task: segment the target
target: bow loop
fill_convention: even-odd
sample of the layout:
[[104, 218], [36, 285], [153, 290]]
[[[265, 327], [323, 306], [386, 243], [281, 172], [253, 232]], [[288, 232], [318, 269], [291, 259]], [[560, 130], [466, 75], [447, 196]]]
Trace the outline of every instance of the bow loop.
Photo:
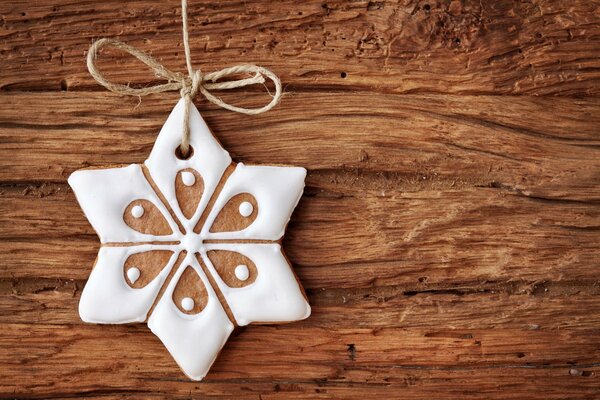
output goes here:
[[[212, 72], [205, 75], [199, 70], [194, 71], [191, 77], [178, 72], [170, 71], [151, 56], [127, 44], [117, 40], [104, 38], [94, 42], [88, 51], [87, 66], [92, 77], [100, 84], [109, 90], [116, 93], [137, 96], [144, 96], [149, 94], [179, 90], [182, 97], [189, 96], [193, 99], [199, 91], [212, 103], [226, 109], [249, 115], [256, 115], [267, 111], [274, 107], [279, 101], [282, 93], [281, 83], [278, 77], [268, 69], [253, 64], [242, 64]], [[110, 81], [97, 69], [96, 62], [100, 49], [110, 47], [131, 54], [152, 69], [156, 77], [168, 80], [166, 83], [140, 88], [133, 88], [128, 85], [119, 84]], [[275, 84], [275, 93], [268, 104], [259, 108], [248, 108], [238, 107], [225, 102], [220, 98], [214, 95], [209, 91], [216, 90], [229, 90], [257, 84], [264, 84], [268, 78]], [[249, 77], [237, 79], [224, 80], [240, 74], [253, 74]]]
[[[100, 84], [109, 90], [116, 93], [136, 96], [140, 96], [169, 91], [179, 91], [181, 96], [185, 101], [184, 121], [181, 148], [183, 155], [187, 155], [189, 151], [189, 108], [193, 98], [200, 92], [207, 100], [216, 105], [232, 111], [249, 115], [256, 115], [272, 109], [280, 100], [282, 93], [282, 87], [279, 78], [272, 72], [265, 68], [250, 64], [242, 64], [203, 75], [200, 70], [194, 70], [192, 66], [187, 25], [187, 0], [182, 0], [183, 41], [188, 72], [188, 76], [171, 71], [151, 56], [129, 45], [117, 40], [104, 38], [93, 43], [88, 51], [87, 66], [92, 77]], [[133, 88], [129, 86], [111, 82], [102, 75], [96, 65], [97, 54], [103, 47], [111, 47], [130, 54], [148, 66], [154, 73], [156, 77], [168, 80], [166, 83], [140, 88]], [[232, 105], [225, 102], [220, 98], [212, 94], [210, 90], [228, 90], [256, 84], [264, 84], [268, 78], [275, 84], [275, 93], [268, 104], [259, 108], [245, 108]], [[254, 74], [249, 77], [240, 79], [222, 80], [239, 74]]]

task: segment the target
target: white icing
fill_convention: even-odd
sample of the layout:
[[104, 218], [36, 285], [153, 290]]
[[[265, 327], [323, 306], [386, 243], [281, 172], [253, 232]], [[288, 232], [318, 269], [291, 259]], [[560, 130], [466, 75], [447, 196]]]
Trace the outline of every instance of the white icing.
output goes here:
[[127, 270], [127, 277], [129, 280], [131, 284], [133, 284], [137, 281], [140, 276], [140, 271], [139, 269], [135, 267], [132, 267]]
[[[205, 376], [231, 333], [234, 327], [226, 314], [208, 280], [199, 266], [196, 259], [188, 254], [180, 268], [176, 272], [154, 310], [148, 321], [148, 325], [152, 332], [157, 335], [182, 369], [191, 379], [200, 380]], [[208, 292], [208, 301], [206, 307], [198, 314], [190, 315], [182, 313], [172, 301], [172, 294], [181, 275], [188, 265], [192, 267], [200, 277]]]
[[183, 181], [184, 185], [189, 186], [193, 186], [195, 183], [196, 179], [193, 173], [192, 173], [188, 171], [184, 171], [181, 176]]
[[253, 207], [251, 203], [246, 201], [243, 201], [239, 206], [239, 213], [244, 217], [248, 217], [252, 214], [253, 210]]
[[242, 281], [246, 281], [249, 277], [249, 270], [247, 266], [245, 265], [237, 265], [234, 271], [235, 275], [238, 279]]
[[83, 321], [97, 323], [116, 323], [141, 322], [145, 320], [148, 312], [173, 265], [177, 257], [177, 253], [174, 253], [163, 270], [146, 286], [138, 289], [132, 288], [126, 283], [123, 271], [125, 261], [131, 254], [153, 250], [159, 250], [172, 249], [166, 246], [146, 245], [127, 247], [104, 247], [100, 248], [96, 264], [82, 293], [79, 305], [79, 312]]
[[[145, 163], [152, 178], [187, 233], [183, 234], [145, 177], [140, 165], [118, 168], [75, 171], [68, 179], [84, 212], [103, 243], [134, 243], [129, 247], [101, 247], [97, 262], [82, 293], [79, 310], [82, 321], [98, 323], [123, 323], [144, 321], [181, 250], [188, 251], [185, 259], [175, 272], [148, 321], [148, 326], [160, 339], [187, 375], [199, 381], [208, 371], [234, 327], [194, 255], [200, 254], [224, 296], [238, 324], [246, 325], [252, 322], [279, 322], [299, 320], [309, 316], [310, 308], [294, 275], [278, 244], [205, 244], [208, 239], [253, 240], [278, 240], [283, 235], [285, 227], [303, 191], [306, 169], [293, 167], [258, 167], [239, 164], [224, 186], [199, 235], [192, 232], [231, 159], [214, 138], [193, 104], [190, 108], [191, 144], [195, 152], [189, 160], [178, 160], [174, 154], [181, 141], [183, 101], [179, 101], [162, 129], [150, 156]], [[256, 280], [244, 288], [230, 288], [221, 279], [205, 253], [213, 248], [239, 252], [254, 261], [258, 272]], [[209, 233], [210, 226], [227, 201], [239, 193], [251, 193], [255, 198], [260, 210], [255, 221], [248, 227], [238, 232]], [[124, 222], [123, 213], [133, 200], [148, 200], [157, 207], [173, 231], [171, 235], [159, 236], [143, 234], [132, 229]], [[183, 272], [188, 264], [198, 273], [208, 292], [208, 304], [199, 314], [191, 315], [181, 312], [172, 299], [172, 294]], [[140, 276], [139, 268], [131, 267], [123, 274], [125, 259], [136, 252], [166, 249], [174, 252], [164, 269], [145, 287], [137, 289], [130, 287], [126, 279], [133, 284]], [[175, 181], [178, 171], [191, 167], [201, 175], [204, 182], [204, 191], [195, 214], [188, 220], [182, 215], [175, 193]], [[248, 265], [238, 265], [234, 271], [237, 278], [243, 281], [249, 279]], [[243, 202], [238, 209], [242, 216], [250, 216], [255, 209], [250, 202]], [[182, 171], [182, 182], [191, 187], [197, 179], [190, 171]], [[193, 298], [183, 298], [180, 306], [185, 310], [192, 310], [195, 306]], [[134, 217], [139, 218], [145, 213], [142, 206], [134, 206], [131, 211]], [[139, 244], [139, 242], [175, 241], [179, 244], [161, 245]]]
[[189, 311], [191, 311], [194, 307], [195, 303], [193, 299], [189, 297], [184, 297], [181, 302], [181, 306], [184, 310]]
[[140, 218], [143, 216], [144, 212], [144, 208], [140, 205], [136, 205], [131, 209], [131, 213], [134, 218]]
[[204, 250], [204, 246], [203, 244], [201, 235], [196, 234], [193, 232], [189, 232], [181, 238], [181, 246], [185, 249], [190, 253], [196, 253]]
[[[282, 237], [292, 212], [302, 195], [306, 173], [305, 168], [293, 167], [247, 166], [240, 162], [225, 184], [202, 230], [207, 239], [250, 239], [277, 240]], [[256, 219], [251, 225], [240, 231], [234, 232], [224, 232], [210, 233], [209, 229], [219, 212], [232, 197], [241, 193], [249, 193], [255, 197], [260, 211]]]
[[207, 251], [220, 249], [238, 252], [253, 261], [257, 269], [256, 280], [250, 285], [240, 288], [234, 288], [227, 286], [217, 273], [209, 258], [203, 253], [203, 260], [214, 277], [234, 316], [238, 325], [243, 326], [253, 322], [286, 322], [304, 319], [310, 315], [311, 310], [292, 271], [290, 266], [283, 255], [279, 244], [220, 244], [206, 244]]
[[102, 243], [125, 242], [173, 241], [177, 238], [176, 234], [160, 236], [145, 234], [135, 231], [124, 222], [123, 215], [128, 205], [134, 200], [143, 199], [150, 201], [157, 207], [169, 224], [173, 232], [178, 232], [178, 229], [168, 212], [144, 177], [140, 165], [135, 164], [120, 168], [79, 170], [70, 175], [68, 182], [73, 189], [78, 201], [86, 216], [97, 233]]
[[[154, 181], [187, 231], [192, 230], [199, 219], [209, 200], [210, 196], [217, 186], [223, 173], [231, 162], [230, 156], [219, 144], [210, 131], [194, 105], [190, 104], [189, 112], [190, 144], [193, 148], [193, 155], [187, 160], [181, 160], [176, 157], [175, 152], [177, 148], [181, 143], [181, 137], [183, 130], [184, 99], [180, 99], [160, 131], [155, 144], [149, 157], [145, 162]], [[191, 168], [197, 171], [202, 177], [204, 184], [204, 191], [194, 215], [188, 221], [180, 210], [176, 195], [174, 181], [179, 170]]]

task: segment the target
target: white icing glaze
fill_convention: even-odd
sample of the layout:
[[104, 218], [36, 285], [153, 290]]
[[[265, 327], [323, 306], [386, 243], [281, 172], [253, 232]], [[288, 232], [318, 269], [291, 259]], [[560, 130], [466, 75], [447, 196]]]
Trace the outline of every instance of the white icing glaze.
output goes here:
[[140, 205], [136, 205], [131, 209], [131, 213], [134, 218], [140, 218], [143, 216], [144, 212], [144, 208]]
[[189, 297], [184, 297], [181, 302], [181, 306], [184, 310], [189, 311], [191, 311], [194, 307], [195, 303], [193, 299]]
[[[234, 327], [194, 255], [200, 254], [224, 296], [238, 324], [243, 325], [253, 322], [280, 322], [298, 320], [309, 316], [310, 308], [294, 275], [278, 244], [205, 244], [207, 239], [229, 239], [242, 241], [246, 239], [277, 240], [283, 235], [285, 227], [302, 193], [306, 169], [293, 167], [258, 167], [239, 164], [224, 186], [199, 235], [192, 232], [231, 159], [214, 138], [192, 103], [190, 110], [191, 144], [195, 152], [189, 160], [178, 160], [174, 152], [181, 141], [183, 102], [179, 101], [162, 129], [150, 156], [145, 163], [151, 176], [187, 233], [183, 235], [168, 211], [144, 176], [140, 164], [121, 168], [82, 170], [71, 174], [69, 181], [84, 212], [103, 243], [134, 243], [128, 247], [102, 247], [80, 300], [79, 311], [83, 321], [98, 323], [123, 323], [144, 321], [162, 286], [182, 250], [188, 251], [185, 260], [178, 267], [148, 321], [148, 326], [160, 339], [187, 375], [198, 381], [205, 375]], [[213, 248], [239, 252], [252, 260], [258, 271], [256, 280], [244, 288], [230, 288], [222, 281], [205, 253]], [[250, 193], [255, 197], [260, 211], [255, 221], [247, 228], [238, 232], [209, 233], [209, 228], [219, 212], [229, 199], [239, 193]], [[139, 233], [125, 224], [122, 213], [133, 200], [147, 200], [152, 202], [164, 216], [173, 231], [172, 235], [158, 236]], [[181, 312], [172, 300], [172, 294], [181, 275], [188, 264], [198, 273], [208, 292], [208, 303], [200, 313], [192, 315]], [[134, 289], [127, 284], [125, 276], [132, 284], [140, 278], [139, 268], [131, 267], [123, 274], [124, 263], [128, 256], [137, 252], [166, 249], [174, 252], [164, 269], [146, 287]], [[205, 189], [195, 214], [189, 221], [182, 215], [175, 193], [175, 179], [178, 171], [191, 167], [202, 176]], [[247, 265], [238, 265], [234, 271], [237, 278], [244, 281], [250, 277]], [[250, 202], [243, 202], [238, 209], [242, 216], [250, 216], [255, 209]], [[185, 185], [192, 186], [197, 182], [194, 174], [184, 170], [181, 178]], [[171, 245], [135, 245], [147, 241], [177, 241]], [[194, 299], [184, 298], [180, 305], [185, 310], [193, 310]], [[132, 215], [137, 218], [143, 215], [143, 208], [132, 207]]]
[[239, 212], [243, 217], [247, 217], [251, 215], [253, 211], [253, 207], [251, 203], [246, 201], [245, 201], [241, 203], [239, 207]]
[[[181, 160], [176, 157], [175, 152], [177, 148], [181, 143], [181, 137], [183, 130], [184, 99], [180, 99], [166, 121], [159, 134], [149, 157], [145, 162], [154, 181], [187, 231], [191, 230], [199, 219], [201, 214], [204, 210], [224, 171], [231, 162], [230, 156], [218, 143], [203, 120], [194, 104], [190, 104], [189, 113], [190, 143], [193, 149], [193, 155], [187, 160]], [[188, 222], [179, 208], [174, 185], [176, 175], [181, 169], [191, 168], [195, 170], [201, 175], [204, 182], [204, 191], [196, 211]]]
[[[148, 321], [148, 325], [152, 332], [157, 335], [182, 369], [191, 379], [200, 380], [205, 376], [220, 350], [233, 330], [234, 326], [228, 318], [208, 280], [199, 266], [196, 259], [188, 254], [181, 266], [170, 281], [164, 294], [157, 304]], [[208, 301], [206, 306], [199, 314], [189, 315], [182, 313], [172, 301], [172, 294], [181, 275], [188, 265], [192, 267], [200, 277], [208, 292]]]
[[[282, 237], [287, 223], [293, 210], [301, 197], [303, 191], [306, 172], [304, 168], [294, 167], [246, 166], [240, 162], [225, 184], [202, 230], [207, 239], [235, 239], [239, 240], [248, 239], [277, 240]], [[259, 210], [257, 218], [251, 225], [240, 231], [234, 232], [223, 232], [211, 233], [209, 230], [218, 213], [231, 198], [240, 193], [251, 193], [256, 199]]]
[[172, 248], [166, 246], [150, 245], [127, 247], [102, 247], [99, 252], [96, 264], [82, 293], [79, 305], [79, 312], [81, 317], [85, 322], [102, 323], [116, 323], [141, 322], [145, 320], [148, 312], [173, 265], [177, 257], [177, 253], [174, 253], [165, 267], [149, 284], [142, 288], [136, 289], [129, 286], [126, 281], [123, 273], [124, 263], [131, 254], [153, 250], [163, 250]]
[[68, 181], [74, 192], [86, 216], [97, 233], [102, 243], [125, 242], [173, 241], [177, 239], [177, 235], [155, 236], [138, 232], [129, 227], [124, 221], [123, 214], [129, 204], [134, 200], [143, 199], [151, 201], [160, 211], [169, 224], [173, 232], [178, 232], [178, 229], [168, 212], [144, 177], [140, 165], [133, 164], [122, 168], [101, 169], [79, 170], [70, 175]]
[[235, 268], [234, 273], [237, 278], [242, 281], [246, 281], [249, 277], [249, 270], [247, 266], [245, 265], [239, 265]]
[[201, 235], [196, 234], [193, 232], [189, 232], [181, 238], [181, 246], [190, 253], [196, 253], [204, 250], [204, 246], [203, 244]]
[[238, 325], [243, 326], [253, 322], [286, 322], [304, 319], [309, 316], [311, 310], [287, 261], [283, 255], [279, 244], [220, 244], [206, 244], [207, 251], [220, 249], [238, 252], [253, 261], [257, 269], [257, 276], [255, 281], [246, 287], [234, 288], [227, 286], [219, 276], [209, 258], [203, 253], [203, 260], [214, 277], [230, 308], [234, 315]]
[[192, 173], [188, 171], [184, 171], [181, 175], [184, 185], [189, 186], [193, 186], [195, 183], [196, 179], [193, 173]]
[[133, 284], [137, 281], [140, 276], [140, 270], [136, 267], [132, 267], [127, 270], [127, 279], [128, 277], [130, 283]]

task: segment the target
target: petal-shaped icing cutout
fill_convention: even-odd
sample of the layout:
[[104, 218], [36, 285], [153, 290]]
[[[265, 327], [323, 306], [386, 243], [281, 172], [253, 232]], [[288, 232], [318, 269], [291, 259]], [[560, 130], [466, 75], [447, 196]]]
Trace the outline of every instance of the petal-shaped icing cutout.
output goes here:
[[137, 289], [143, 288], [152, 282], [168, 264], [174, 253], [172, 250], [151, 250], [130, 254], [124, 264], [123, 273], [126, 283], [131, 287]]
[[[302, 194], [306, 172], [305, 168], [295, 167], [249, 166], [240, 163], [224, 185], [202, 229], [203, 235], [209, 239], [248, 239], [277, 240], [282, 237], [287, 223]], [[258, 210], [255, 221], [244, 229], [232, 232], [211, 232], [211, 227], [220, 212], [233, 197], [242, 193], [246, 193], [254, 197]]]
[[210, 227], [210, 232], [231, 232], [240, 231], [252, 224], [258, 215], [258, 205], [254, 196], [247, 193], [241, 193], [232, 197], [221, 210]]
[[130, 203], [124, 211], [123, 218], [126, 224], [131, 228], [139, 232], [150, 235], [160, 236], [169, 235], [173, 233], [172, 229], [169, 226], [168, 222], [156, 206], [148, 200], [138, 199]]
[[[144, 245], [143, 246], [121, 247], [102, 247], [99, 251], [96, 263], [82, 293], [79, 305], [79, 312], [82, 320], [86, 322], [99, 323], [117, 323], [140, 322], [144, 321], [161, 287], [177, 259], [177, 255], [168, 246]], [[148, 263], [160, 264], [165, 260], [162, 251], [167, 251], [171, 254], [166, 263], [157, 275], [141, 288], [132, 287], [130, 283], [133, 279], [128, 279], [125, 267], [127, 259], [134, 255], [148, 253], [147, 257], [158, 257]], [[137, 279], [143, 279], [143, 266]], [[136, 275], [129, 273], [131, 278]], [[155, 252], [161, 250], [160, 254]]]
[[[187, 159], [179, 159], [176, 155], [176, 150], [180, 146], [183, 127], [184, 100], [182, 98], [172, 111], [160, 132], [150, 155], [145, 164], [148, 168], [154, 181], [187, 231], [193, 229], [219, 182], [222, 175], [231, 162], [231, 158], [214, 137], [194, 105], [190, 103], [189, 112], [190, 142], [194, 153]], [[204, 192], [192, 217], [187, 221], [178, 203], [174, 182], [179, 171], [188, 168], [195, 170], [202, 176], [204, 185]]]
[[126, 167], [106, 169], [90, 169], [77, 171], [70, 175], [68, 182], [73, 189], [80, 205], [89, 221], [97, 233], [102, 243], [119, 242], [138, 242], [175, 239], [175, 235], [159, 236], [138, 232], [127, 225], [124, 219], [124, 212], [132, 201], [141, 199], [149, 201], [156, 206], [162, 215], [167, 221], [172, 231], [176, 232], [178, 228], [172, 220], [168, 211], [161, 202], [144, 176], [140, 165], [134, 164]]
[[204, 189], [204, 183], [200, 174], [196, 171], [190, 168], [179, 171], [177, 174], [175, 182], [175, 189], [177, 201], [180, 209], [184, 216], [188, 219], [192, 218], [199, 205]]
[[201, 279], [192, 267], [187, 266], [181, 276], [173, 292], [172, 298], [174, 303], [180, 311], [186, 314], [197, 314], [205, 308], [208, 302], [208, 292]]
[[[154, 334], [158, 336], [178, 364], [188, 377], [195, 380], [200, 380], [204, 377], [231, 333], [234, 327], [227, 315], [194, 256], [188, 255], [181, 266], [174, 275], [162, 297], [155, 307], [148, 321], [148, 325]], [[200, 278], [207, 292], [207, 303], [202, 311], [193, 315], [183, 314], [173, 300], [173, 294], [180, 278], [186, 269], [182, 267], [191, 267]]]
[[289, 322], [303, 319], [309, 317], [311, 309], [297, 280], [288, 262], [282, 252], [279, 244], [251, 244], [247, 243], [233, 244], [218, 243], [207, 245], [207, 251], [222, 250], [239, 253], [251, 260], [256, 267], [257, 271], [255, 281], [250, 285], [238, 288], [227, 285], [221, 277], [211, 259], [203, 253], [202, 257], [209, 271], [215, 276], [215, 280], [235, 318], [238, 325], [243, 326], [253, 322]]
[[257, 274], [257, 269], [253, 261], [247, 257], [239, 253], [225, 250], [209, 250], [207, 255], [222, 281], [229, 287], [238, 288], [244, 287], [250, 285], [256, 280]]

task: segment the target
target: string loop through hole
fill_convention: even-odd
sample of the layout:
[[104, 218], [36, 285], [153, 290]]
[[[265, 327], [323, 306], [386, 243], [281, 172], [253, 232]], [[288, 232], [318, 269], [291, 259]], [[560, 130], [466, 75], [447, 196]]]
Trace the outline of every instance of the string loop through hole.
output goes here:
[[190, 145], [188, 150], [187, 153], [184, 153], [181, 147], [181, 145], [180, 145], [176, 148], [175, 153], [176, 157], [181, 160], [186, 160], [190, 159], [193, 155], [194, 154], [194, 150], [192, 146]]

